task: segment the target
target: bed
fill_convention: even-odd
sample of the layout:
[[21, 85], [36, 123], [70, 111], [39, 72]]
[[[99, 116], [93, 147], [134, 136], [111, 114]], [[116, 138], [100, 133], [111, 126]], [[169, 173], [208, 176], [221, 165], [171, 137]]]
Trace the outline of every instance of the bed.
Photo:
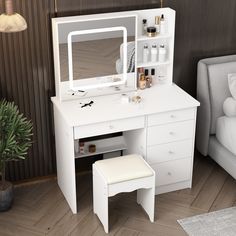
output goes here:
[[236, 73], [236, 55], [230, 55], [228, 56], [209, 58], [200, 60], [198, 64], [197, 87], [197, 99], [201, 104], [198, 111], [196, 138], [196, 148], [204, 156], [209, 156], [213, 159], [229, 173], [233, 177], [236, 179], [236, 156], [232, 147], [232, 142], [236, 144], [231, 138], [224, 138], [232, 136], [232, 130], [236, 133], [236, 129], [228, 127], [234, 127], [235, 120], [228, 120], [223, 111], [223, 104], [226, 98], [231, 96], [231, 94], [228, 85], [228, 74], [232, 73]]

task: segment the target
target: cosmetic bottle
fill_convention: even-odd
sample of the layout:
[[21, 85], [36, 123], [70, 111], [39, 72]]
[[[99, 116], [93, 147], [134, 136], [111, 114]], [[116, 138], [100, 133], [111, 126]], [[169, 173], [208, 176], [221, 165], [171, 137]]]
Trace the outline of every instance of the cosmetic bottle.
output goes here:
[[146, 75], [142, 74], [139, 79], [139, 88], [142, 90], [146, 88], [146, 81], [145, 76]]
[[150, 88], [152, 85], [152, 80], [150, 75], [149, 77], [149, 70], [147, 69], [145, 69], [145, 74], [144, 72], [146, 83], [146, 88]]
[[147, 19], [143, 19], [142, 24], [142, 34], [145, 35], [146, 35], [147, 31]]
[[161, 44], [159, 48], [159, 62], [165, 62], [166, 60], [166, 56], [167, 52], [164, 44]]
[[143, 48], [143, 62], [146, 63], [149, 61], [149, 49], [147, 44], [145, 44]]
[[151, 50], [151, 62], [156, 62], [157, 60], [158, 51], [157, 46], [156, 44], [153, 44]]
[[165, 34], [166, 32], [166, 21], [164, 15], [164, 14], [161, 15], [160, 24], [160, 34]]
[[151, 80], [152, 84], [158, 83], [157, 82], [157, 80], [155, 70], [153, 67], [151, 70], [151, 76], [152, 82]]
[[155, 22], [156, 34], [160, 34], [160, 16], [156, 16], [155, 18]]

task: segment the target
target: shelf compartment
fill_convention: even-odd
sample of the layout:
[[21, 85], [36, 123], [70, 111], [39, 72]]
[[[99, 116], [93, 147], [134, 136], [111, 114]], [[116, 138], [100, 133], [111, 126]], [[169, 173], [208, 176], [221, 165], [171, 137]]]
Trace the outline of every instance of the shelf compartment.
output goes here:
[[[85, 142], [85, 148], [84, 146], [85, 153], [79, 153], [75, 152], [75, 158], [81, 158], [101, 154], [118, 151], [126, 150], [127, 148], [125, 141], [123, 136], [119, 136], [117, 137], [109, 138]], [[88, 150], [88, 148], [90, 144], [92, 144], [96, 145], [96, 152], [90, 153]]]
[[172, 36], [169, 34], [164, 34], [162, 35], [158, 35], [154, 37], [149, 37], [145, 35], [138, 36], [137, 41], [143, 41], [156, 40], [169, 38]]
[[141, 62], [137, 63], [137, 66], [138, 68], [143, 67], [152, 67], [166, 65], [170, 64], [170, 61], [167, 61], [163, 62], [151, 62], [143, 63]]

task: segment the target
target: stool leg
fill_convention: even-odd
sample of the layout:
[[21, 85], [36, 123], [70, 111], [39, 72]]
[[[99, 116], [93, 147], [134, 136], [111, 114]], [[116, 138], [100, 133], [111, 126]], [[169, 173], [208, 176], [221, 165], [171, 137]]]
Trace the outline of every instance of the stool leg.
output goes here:
[[104, 230], [107, 234], [109, 231], [108, 211], [108, 192], [107, 185], [104, 181], [100, 174], [99, 174], [94, 166], [93, 167], [93, 210], [95, 214], [97, 214], [98, 217], [103, 225], [104, 229]]
[[141, 205], [148, 215], [151, 222], [154, 222], [154, 218], [155, 204], [155, 187], [151, 187], [153, 188], [145, 189], [141, 189], [137, 190], [137, 203]]

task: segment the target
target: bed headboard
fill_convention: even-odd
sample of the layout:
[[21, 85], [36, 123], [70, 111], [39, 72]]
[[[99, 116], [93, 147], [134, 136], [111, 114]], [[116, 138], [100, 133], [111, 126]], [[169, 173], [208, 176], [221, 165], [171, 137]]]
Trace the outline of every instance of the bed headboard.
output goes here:
[[199, 151], [204, 155], [208, 155], [208, 148], [209, 136], [215, 134], [215, 126], [217, 118], [223, 115], [223, 108], [222, 108], [224, 100], [231, 95], [228, 86], [228, 73], [236, 73], [236, 55], [228, 56], [204, 59], [199, 61], [198, 65], [197, 86], [197, 98], [201, 105], [198, 111], [197, 127], [196, 138], [196, 146]]

